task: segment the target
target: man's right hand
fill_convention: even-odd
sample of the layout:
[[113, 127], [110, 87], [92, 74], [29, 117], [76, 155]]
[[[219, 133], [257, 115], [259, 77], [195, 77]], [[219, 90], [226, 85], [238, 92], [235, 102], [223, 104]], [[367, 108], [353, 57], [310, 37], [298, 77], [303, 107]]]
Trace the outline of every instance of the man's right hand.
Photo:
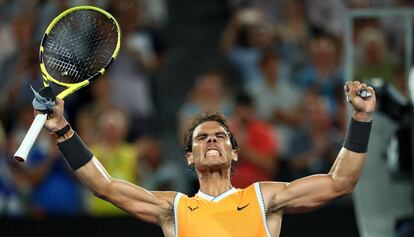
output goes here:
[[[64, 102], [62, 99], [56, 98], [56, 104], [52, 114], [48, 116], [48, 118], [45, 124], [45, 126], [50, 132], [54, 132], [59, 130], [66, 126], [67, 122], [63, 115]], [[39, 111], [35, 110], [35, 115], [42, 113]]]

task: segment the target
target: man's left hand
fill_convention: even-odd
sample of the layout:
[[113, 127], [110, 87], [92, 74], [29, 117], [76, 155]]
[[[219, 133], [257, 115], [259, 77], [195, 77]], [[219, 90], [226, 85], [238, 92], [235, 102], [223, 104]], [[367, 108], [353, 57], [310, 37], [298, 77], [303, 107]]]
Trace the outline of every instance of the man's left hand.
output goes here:
[[[375, 92], [373, 88], [365, 84], [358, 81], [349, 81], [345, 84], [344, 88], [347, 100], [351, 104], [354, 109], [353, 118], [359, 121], [363, 122], [367, 122], [371, 121], [372, 114], [375, 110], [376, 103], [376, 99]], [[365, 89], [366, 93], [358, 94]]]

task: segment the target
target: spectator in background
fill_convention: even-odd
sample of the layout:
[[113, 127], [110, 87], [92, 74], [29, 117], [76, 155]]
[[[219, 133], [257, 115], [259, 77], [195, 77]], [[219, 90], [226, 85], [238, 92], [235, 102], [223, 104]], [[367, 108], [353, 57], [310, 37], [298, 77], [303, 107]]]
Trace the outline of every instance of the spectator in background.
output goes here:
[[60, 154], [57, 150], [56, 146], [50, 144], [50, 142], [46, 137], [41, 138], [48, 141], [47, 147], [38, 150], [39, 154], [31, 156], [28, 160], [28, 165], [31, 169], [25, 169], [25, 173], [28, 181], [32, 187], [30, 202], [31, 214], [36, 218], [40, 218], [58, 216], [77, 216], [82, 214], [84, 210], [82, 202], [81, 187], [79, 186], [77, 181], [70, 172], [66, 163], [60, 158]]
[[329, 34], [339, 38], [343, 35], [344, 26], [347, 14], [347, 9], [346, 2], [342, 0], [331, 0], [327, 1], [323, 0], [306, 0], [305, 8], [308, 16], [308, 21], [311, 27], [314, 32], [326, 32]]
[[32, 102], [33, 98], [33, 93], [30, 87], [31, 86], [37, 89], [43, 87], [41, 76], [39, 68], [38, 53], [38, 45], [32, 42], [28, 47], [20, 56], [14, 69], [15, 69], [11, 77], [11, 81], [8, 93], [9, 97], [8, 96], [7, 104], [13, 104], [13, 106], [20, 106], [23, 104]]
[[300, 108], [302, 103], [300, 90], [291, 83], [286, 67], [279, 57], [274, 53], [270, 51], [264, 53], [260, 61], [261, 77], [256, 80], [251, 80], [246, 85], [245, 90], [252, 98], [259, 117], [269, 122], [274, 123], [277, 128], [279, 147], [278, 151], [281, 159], [288, 158], [291, 151], [291, 140], [300, 123], [301, 117]]
[[129, 113], [133, 122], [136, 126], [131, 127], [129, 137], [134, 138], [157, 132], [156, 119], [156, 107], [154, 97], [154, 78], [162, 63], [163, 55], [163, 47], [159, 35], [152, 29], [146, 29], [142, 22], [142, 9], [138, 0], [119, 0], [117, 1], [111, 1], [109, 9], [122, 27], [122, 41], [123, 49], [118, 56], [117, 61], [111, 68], [109, 72], [113, 81], [112, 87], [113, 91], [112, 97], [114, 101], [115, 105]]
[[147, 137], [149, 138], [144, 138], [139, 141], [139, 176], [140, 184], [145, 188], [149, 190], [175, 190], [188, 191], [187, 182], [184, 177], [180, 171], [180, 167], [175, 164], [172, 160], [167, 160], [163, 157], [164, 155], [163, 149], [159, 139], [155, 138], [151, 138]]
[[262, 12], [265, 16], [270, 21], [274, 23], [278, 21], [283, 16], [281, 16], [286, 6], [290, 0], [280, 0], [276, 1], [270, 0], [227, 0], [230, 11], [233, 12], [238, 10], [242, 8], [249, 7], [257, 9]]
[[238, 143], [241, 148], [238, 154], [239, 159], [234, 170], [234, 176], [232, 180], [233, 185], [238, 188], [245, 188], [255, 182], [269, 180], [274, 180], [277, 170], [277, 140], [271, 125], [259, 119], [255, 111], [252, 99], [247, 94], [241, 93], [237, 98], [234, 116], [230, 118], [229, 123], [230, 129], [233, 133]]
[[144, 12], [144, 16], [146, 24], [150, 25], [158, 29], [163, 28], [165, 27], [168, 21], [168, 11], [167, 6], [168, 8], [167, 0], [140, 0], [143, 6]]
[[232, 114], [232, 107], [231, 99], [228, 94], [224, 82], [224, 74], [219, 70], [213, 68], [198, 76], [196, 79], [193, 87], [189, 93], [186, 101], [179, 110], [178, 121], [179, 119], [179, 140], [181, 141], [184, 133], [184, 129], [187, 125], [188, 122], [194, 114], [201, 112], [214, 111], [221, 111], [227, 116]]
[[[138, 153], [137, 146], [131, 143], [126, 142], [126, 135], [129, 128], [129, 123], [125, 114], [120, 109], [109, 109], [101, 115], [98, 121], [98, 128], [95, 132], [99, 131], [99, 139], [91, 146], [91, 150], [96, 157], [99, 157], [99, 160], [113, 176], [115, 178], [121, 179], [133, 183], [138, 183]], [[111, 204], [90, 194], [88, 198], [89, 210], [92, 215], [102, 216], [123, 215], [125, 213]]]
[[277, 22], [275, 24], [276, 33], [280, 39], [280, 46], [283, 57], [291, 66], [295, 71], [297, 67], [302, 65], [307, 62], [306, 45], [310, 37], [310, 31], [309, 26], [307, 20], [305, 16], [304, 7], [300, 0], [291, 0], [286, 3], [285, 11], [283, 11], [281, 19]]
[[2, 124], [0, 119], [0, 216], [5, 217], [11, 217], [22, 216], [24, 212], [24, 206], [22, 198], [22, 194], [20, 196], [17, 188], [15, 184], [17, 180], [15, 176], [17, 170], [15, 168], [16, 164], [14, 160], [11, 159], [11, 149], [7, 149], [7, 147], [10, 147], [10, 139], [6, 135]]
[[13, 40], [12, 33], [12, 27], [10, 22], [7, 18], [4, 10], [5, 6], [4, 2], [0, 3], [0, 42], [2, 43], [2, 47], [0, 47], [0, 65], [2, 64], [3, 60], [13, 53], [15, 52], [15, 44]]
[[292, 179], [298, 178], [317, 173], [324, 172], [328, 172], [332, 164], [333, 160], [331, 160], [339, 146], [341, 146], [340, 142], [341, 138], [332, 123], [326, 102], [323, 97], [314, 91], [310, 90], [306, 92], [304, 100], [307, 104], [302, 107], [303, 113], [307, 115], [302, 118], [301, 128], [293, 140], [294, 147], [291, 160], [290, 161]]
[[387, 39], [383, 31], [378, 27], [369, 26], [362, 29], [357, 37], [360, 54], [358, 59], [357, 59], [355, 71], [355, 77], [359, 80], [363, 80], [376, 78], [380, 78], [385, 81], [395, 86], [395, 79], [397, 72], [397, 62], [394, 56], [388, 49]]
[[330, 115], [332, 116], [337, 112], [336, 97], [337, 87], [343, 88], [343, 72], [339, 67], [338, 61], [339, 59], [339, 50], [335, 40], [333, 38], [326, 35], [320, 35], [311, 39], [308, 50], [310, 57], [310, 61], [299, 70], [296, 81], [297, 84], [303, 91], [314, 90], [317, 94], [322, 95], [328, 104], [328, 110]]
[[246, 8], [235, 11], [235, 12], [228, 23], [222, 36], [220, 44], [221, 50], [235, 68], [241, 72], [243, 81], [245, 82], [251, 79], [254, 79], [258, 77], [259, 73], [258, 63], [261, 57], [262, 50], [267, 49], [271, 49], [274, 45], [275, 36], [271, 25], [264, 17], [262, 13], [258, 9], [250, 8]]
[[391, 7], [394, 3], [395, 5], [395, 0], [375, 0], [377, 1], [369, 0], [350, 0], [348, 4], [349, 4], [350, 8], [355, 8], [359, 9], [368, 8]]
[[[106, 111], [116, 108], [112, 100], [111, 95], [112, 94], [111, 79], [106, 73], [100, 79], [95, 81], [90, 87], [90, 91], [92, 96], [92, 100], [90, 103], [83, 106], [78, 113], [76, 119], [76, 126], [79, 134], [81, 134], [87, 144], [92, 144], [96, 141], [97, 137], [96, 131], [98, 130], [98, 124], [96, 123], [96, 119], [101, 117]], [[129, 117], [126, 113], [127, 119], [129, 121]]]
[[[29, 95], [34, 93], [27, 94], [28, 89], [30, 92], [29, 83], [34, 81], [40, 77], [37, 57], [38, 53], [38, 45], [35, 53], [35, 47], [32, 41], [37, 17], [34, 11], [26, 10], [28, 11], [22, 11], [13, 18], [12, 23], [12, 27], [13, 39], [16, 47], [16, 51], [4, 60], [0, 68], [0, 112], [7, 134], [13, 126], [18, 108], [20, 102], [20, 107], [23, 101], [27, 101]], [[38, 80], [39, 85], [42, 80]]]
[[[37, 25], [37, 32], [36, 36], [38, 37], [42, 37], [47, 27], [54, 18], [64, 11], [71, 7], [72, 4], [70, 4], [71, 0], [62, 0], [58, 1], [48, 0], [43, 2], [44, 3], [39, 6], [39, 21]], [[40, 42], [41, 38], [35, 38]]]
[[[49, 133], [40, 133], [38, 140], [39, 142], [35, 143], [24, 165], [17, 164], [12, 155], [22, 140], [33, 120], [32, 108], [31, 104], [24, 104], [20, 109], [18, 118], [20, 118], [13, 128], [12, 132], [10, 152], [8, 158], [14, 167], [12, 167], [13, 171], [14, 184], [21, 196], [26, 198], [26, 202], [27, 213], [37, 218], [41, 218], [47, 216], [58, 216], [77, 215], [81, 213], [82, 209], [80, 189], [64, 161], [60, 158], [55, 145], [51, 144]], [[54, 192], [58, 192], [55, 194], [50, 194]]]

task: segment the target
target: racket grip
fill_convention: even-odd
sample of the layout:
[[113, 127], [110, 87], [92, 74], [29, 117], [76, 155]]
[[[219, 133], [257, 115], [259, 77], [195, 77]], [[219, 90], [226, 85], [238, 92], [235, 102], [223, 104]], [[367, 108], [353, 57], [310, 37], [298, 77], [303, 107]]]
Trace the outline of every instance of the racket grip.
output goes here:
[[47, 114], [37, 114], [33, 122], [25, 136], [17, 151], [15, 152], [14, 157], [16, 160], [21, 162], [25, 162], [30, 151], [39, 134], [45, 123], [47, 119]]

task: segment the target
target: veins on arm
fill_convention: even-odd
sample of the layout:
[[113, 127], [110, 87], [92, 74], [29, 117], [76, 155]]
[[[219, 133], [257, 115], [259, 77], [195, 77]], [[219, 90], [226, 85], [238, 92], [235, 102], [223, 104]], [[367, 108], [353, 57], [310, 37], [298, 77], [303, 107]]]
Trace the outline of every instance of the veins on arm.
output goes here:
[[110, 202], [141, 220], [153, 223], [163, 223], [172, 212], [173, 201], [175, 196], [175, 192], [151, 192], [141, 187], [125, 181], [112, 178], [106, 171], [96, 158], [94, 158], [75, 172], [82, 182], [98, 197]]

